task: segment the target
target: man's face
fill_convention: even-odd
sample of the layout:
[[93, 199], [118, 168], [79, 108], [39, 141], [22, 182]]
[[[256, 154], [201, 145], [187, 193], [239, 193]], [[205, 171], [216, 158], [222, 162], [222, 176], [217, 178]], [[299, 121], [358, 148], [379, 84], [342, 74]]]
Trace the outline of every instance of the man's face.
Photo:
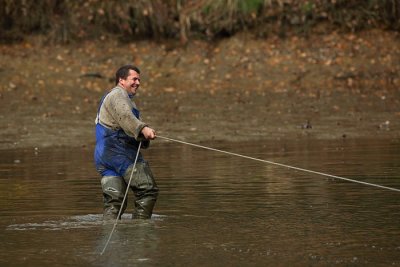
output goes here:
[[129, 70], [129, 74], [127, 78], [125, 79], [120, 79], [120, 85], [130, 94], [135, 95], [140, 85], [140, 76], [137, 72], [133, 70]]

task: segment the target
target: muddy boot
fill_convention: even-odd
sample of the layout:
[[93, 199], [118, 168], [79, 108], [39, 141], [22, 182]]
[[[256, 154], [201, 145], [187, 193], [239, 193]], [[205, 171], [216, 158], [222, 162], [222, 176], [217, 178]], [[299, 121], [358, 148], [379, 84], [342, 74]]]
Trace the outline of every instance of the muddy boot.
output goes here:
[[[101, 178], [101, 182], [103, 193], [104, 210], [103, 211], [103, 220], [115, 220], [117, 217], [120, 210], [126, 189], [126, 184], [121, 177], [113, 176], [105, 176]], [[121, 214], [122, 215], [127, 205], [127, 201], [125, 201]]]
[[152, 212], [156, 202], [157, 198], [156, 196], [146, 196], [135, 200], [135, 208], [132, 214], [132, 219], [150, 219], [152, 215]]
[[[132, 216], [133, 219], [150, 219], [157, 199], [158, 193], [158, 188], [155, 182], [153, 175], [147, 162], [138, 162], [136, 165], [135, 170], [133, 170], [133, 175], [131, 185], [131, 187], [135, 195], [135, 207]], [[133, 166], [129, 167], [124, 176], [126, 182], [128, 182], [131, 174], [132, 174], [132, 167]]]

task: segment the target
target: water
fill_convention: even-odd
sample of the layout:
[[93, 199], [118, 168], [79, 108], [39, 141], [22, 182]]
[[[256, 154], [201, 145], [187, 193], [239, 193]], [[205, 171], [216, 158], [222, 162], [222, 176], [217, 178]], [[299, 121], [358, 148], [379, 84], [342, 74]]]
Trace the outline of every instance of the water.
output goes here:
[[[153, 218], [148, 221], [130, 221], [130, 214], [125, 214], [115, 231], [104, 255], [100, 255], [114, 223], [102, 223], [102, 199], [99, 178], [93, 168], [91, 148], [2, 150], [0, 154], [0, 266], [315, 266], [400, 266], [400, 193], [333, 179], [174, 143], [167, 143], [159, 140], [144, 155], [150, 163], [161, 191]], [[400, 188], [400, 140], [317, 141], [311, 140], [307, 142], [291, 142], [201, 143], [203, 145], [263, 159], [395, 188]], [[132, 195], [127, 210], [132, 211]]]

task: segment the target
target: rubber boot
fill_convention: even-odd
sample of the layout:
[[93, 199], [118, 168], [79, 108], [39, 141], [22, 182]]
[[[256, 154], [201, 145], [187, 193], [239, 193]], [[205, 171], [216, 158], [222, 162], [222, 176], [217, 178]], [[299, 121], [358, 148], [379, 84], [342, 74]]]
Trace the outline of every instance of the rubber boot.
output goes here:
[[[155, 182], [153, 175], [147, 162], [138, 162], [135, 167], [133, 171], [132, 181], [130, 186], [134, 193], [135, 197], [134, 206], [134, 210], [132, 214], [132, 219], [150, 219], [156, 202], [159, 190]], [[125, 181], [128, 183], [129, 179], [132, 174], [132, 165], [127, 170], [124, 176]]]
[[[101, 182], [103, 193], [104, 210], [103, 211], [103, 220], [115, 220], [117, 217], [120, 210], [126, 189], [126, 184], [122, 177], [114, 176], [105, 176], [101, 178]], [[127, 202], [126, 200], [122, 209], [121, 216], [125, 210], [127, 206]]]

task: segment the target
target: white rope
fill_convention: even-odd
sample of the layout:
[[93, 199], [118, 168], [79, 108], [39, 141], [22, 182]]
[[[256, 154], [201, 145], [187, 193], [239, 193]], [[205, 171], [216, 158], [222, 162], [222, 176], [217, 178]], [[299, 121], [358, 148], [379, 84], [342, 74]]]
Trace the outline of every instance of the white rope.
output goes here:
[[227, 154], [230, 155], [244, 158], [262, 162], [279, 166], [300, 171], [316, 174], [324, 176], [342, 180], [350, 182], [357, 183], [361, 184], [389, 190], [400, 192], [400, 189], [389, 187], [371, 183], [356, 180], [338, 176], [310, 170], [292, 166], [261, 159], [255, 158], [248, 156], [221, 150], [200, 145], [187, 142], [166, 137], [158, 135], [156, 136], [159, 138], [164, 139], [169, 141], [176, 142], [192, 146], [209, 150]]
[[127, 197], [131, 182], [137, 161], [139, 154], [142, 142], [140, 142], [138, 147], [132, 170], [125, 194], [119, 211], [118, 215], [115, 221], [114, 225], [106, 243], [100, 255], [103, 255], [110, 241], [114, 231], [115, 231], [117, 225], [123, 209], [123, 206]]

